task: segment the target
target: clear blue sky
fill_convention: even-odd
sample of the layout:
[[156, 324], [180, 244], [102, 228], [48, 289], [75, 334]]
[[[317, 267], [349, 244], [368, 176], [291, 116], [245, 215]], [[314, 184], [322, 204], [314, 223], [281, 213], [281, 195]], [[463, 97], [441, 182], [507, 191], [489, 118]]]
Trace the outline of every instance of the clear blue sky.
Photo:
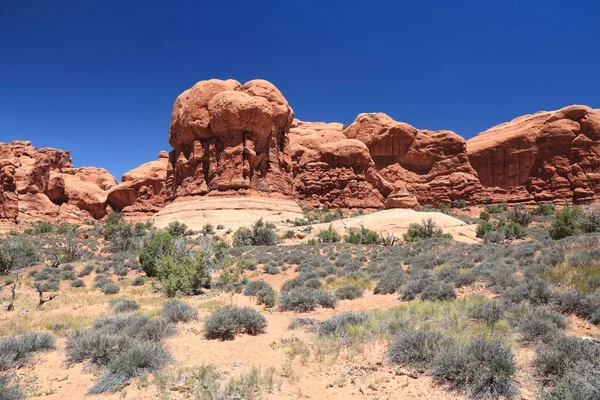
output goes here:
[[125, 171], [155, 158], [159, 150], [170, 150], [167, 140], [172, 104], [178, 94], [199, 80], [211, 78], [233, 78], [243, 82], [255, 78], [267, 79], [280, 88], [300, 120], [352, 122], [358, 113], [381, 111], [420, 128], [452, 130], [468, 138], [491, 126], [526, 113], [581, 103], [600, 108], [600, 1], [482, 1], [260, 1], [62, 1], [0, 0], [0, 140], [29, 139], [38, 147], [48, 146], [71, 150], [75, 165], [103, 166], [119, 178]]

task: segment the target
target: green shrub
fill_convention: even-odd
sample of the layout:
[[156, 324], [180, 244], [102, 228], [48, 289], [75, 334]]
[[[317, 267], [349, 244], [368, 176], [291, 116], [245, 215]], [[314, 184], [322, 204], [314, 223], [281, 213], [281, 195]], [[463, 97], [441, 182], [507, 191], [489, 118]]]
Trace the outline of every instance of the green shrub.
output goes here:
[[163, 319], [170, 322], [174, 323], [185, 322], [189, 322], [198, 318], [198, 313], [197, 309], [189, 305], [178, 300], [168, 300], [164, 305], [161, 314]]
[[185, 235], [187, 230], [187, 225], [178, 221], [171, 221], [166, 228], [166, 231], [173, 237], [181, 237]]
[[491, 217], [490, 213], [489, 213], [486, 211], [481, 211], [479, 217], [479, 219], [486, 221], [489, 221]]
[[156, 269], [157, 269], [156, 265], [159, 260], [165, 257], [172, 257], [175, 253], [175, 240], [169, 232], [163, 231], [150, 236], [145, 240], [140, 253], [139, 262], [143, 270], [148, 277], [156, 276], [157, 272]]
[[110, 295], [116, 294], [120, 292], [120, 290], [119, 286], [113, 283], [107, 283], [101, 287], [101, 292], [105, 294]]
[[197, 293], [201, 288], [206, 287], [210, 284], [210, 275], [207, 268], [206, 254], [203, 252], [198, 252], [193, 256], [188, 256], [184, 257], [180, 260], [176, 260], [170, 256], [166, 256], [159, 259], [156, 264], [156, 274], [163, 287], [164, 290], [168, 297], [172, 297], [178, 294], [189, 295]]
[[113, 310], [114, 312], [119, 313], [124, 313], [137, 311], [140, 307], [139, 303], [130, 299], [121, 298], [117, 299], [109, 300], [109, 305]]
[[332, 225], [330, 224], [327, 230], [323, 230], [318, 233], [316, 237], [317, 237], [318, 241], [322, 243], [337, 243], [341, 241], [341, 237], [339, 233], [335, 230], [334, 230]]
[[514, 380], [516, 369], [514, 362], [514, 357], [510, 349], [499, 342], [482, 339], [476, 339], [464, 345], [448, 345], [443, 347], [433, 360], [432, 375], [442, 382], [449, 382], [451, 389], [466, 393], [469, 397], [485, 399], [511, 398], [518, 393]]
[[34, 224], [34, 233], [37, 234], [41, 234], [50, 233], [54, 231], [54, 225], [49, 222], [45, 221], [39, 221]]
[[566, 205], [560, 210], [555, 212], [553, 218], [549, 231], [549, 235], [551, 238], [556, 240], [578, 234], [596, 232], [600, 230], [600, 216], [597, 212], [592, 210], [588, 211], [583, 210], [580, 206], [572, 206]]
[[483, 219], [477, 224], [476, 233], [476, 237], [480, 238], [484, 238], [485, 235], [489, 232], [495, 231], [494, 230], [494, 224], [488, 220], [487, 219]]
[[274, 224], [270, 223], [265, 223], [262, 218], [252, 224], [250, 228], [241, 227], [234, 233], [233, 242], [234, 247], [255, 246], [268, 246], [275, 245], [277, 241], [276, 229]]
[[510, 240], [515, 239], [521, 239], [525, 238], [527, 234], [524, 228], [519, 223], [513, 222], [506, 222], [502, 227], [501, 232], [504, 234], [505, 238]]
[[19, 269], [33, 265], [39, 262], [40, 258], [38, 249], [32, 242], [19, 238], [10, 238], [0, 242], [0, 275], [7, 275], [14, 269]]
[[263, 332], [267, 325], [266, 319], [259, 313], [255, 310], [249, 307], [226, 306], [213, 312], [210, 316], [205, 319], [204, 334], [207, 339], [233, 340], [236, 334], [244, 333], [252, 335], [256, 335]]
[[388, 359], [393, 363], [415, 367], [426, 367], [430, 365], [434, 358], [442, 349], [448, 345], [449, 341], [445, 335], [439, 332], [421, 329], [414, 331], [401, 331], [396, 337], [389, 348], [387, 354]]
[[349, 284], [340, 287], [336, 289], [335, 293], [336, 297], [342, 300], [352, 300], [363, 296], [364, 289], [357, 285], [353, 284]]
[[488, 205], [485, 207], [485, 211], [491, 214], [496, 214], [508, 211], [508, 204], [504, 203], [502, 204], [492, 204]]
[[380, 237], [378, 233], [374, 231], [368, 229], [363, 226], [359, 228], [353, 227], [347, 229], [348, 234], [344, 236], [345, 243], [370, 245], [371, 244], [380, 244]]
[[44, 332], [30, 332], [19, 335], [0, 339], [0, 373], [13, 368], [19, 368], [27, 362], [32, 353], [51, 350], [55, 349], [55, 338], [51, 334]]
[[534, 215], [543, 216], [549, 216], [553, 215], [555, 211], [555, 207], [554, 204], [550, 203], [542, 203], [532, 210], [532, 214]]
[[436, 222], [430, 218], [426, 220], [422, 220], [421, 224], [414, 223], [410, 224], [407, 232], [403, 234], [404, 240], [408, 242], [415, 242], [421, 240], [437, 237], [453, 238], [450, 234], [444, 234], [441, 228], [438, 227]]

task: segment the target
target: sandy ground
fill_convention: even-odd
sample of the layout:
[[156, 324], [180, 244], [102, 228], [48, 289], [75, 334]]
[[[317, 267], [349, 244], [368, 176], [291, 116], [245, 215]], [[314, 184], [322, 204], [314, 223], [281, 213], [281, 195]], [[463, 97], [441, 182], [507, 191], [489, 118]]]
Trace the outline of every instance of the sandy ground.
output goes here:
[[[205, 224], [210, 223], [215, 227], [222, 224], [226, 229], [235, 230], [242, 226], [248, 226], [260, 218], [275, 224], [280, 233], [290, 229], [300, 232], [300, 227], [295, 227], [285, 221], [304, 217], [301, 209], [295, 201], [283, 199], [279, 199], [248, 197], [232, 197], [224, 198], [203, 196], [199, 197], [179, 198], [156, 214], [153, 219], [156, 227], [163, 228], [173, 221], [183, 221], [189, 228], [200, 231]], [[460, 220], [439, 212], [420, 212], [409, 209], [391, 209], [346, 218], [332, 222], [333, 227], [341, 234], [345, 234], [346, 228], [364, 226], [379, 233], [386, 232], [393, 235], [397, 238], [401, 238], [411, 223], [419, 223], [423, 220], [431, 218], [447, 233], [451, 233], [455, 240], [470, 243], [478, 242], [475, 233], [476, 225], [468, 225]], [[302, 238], [310, 238], [320, 231], [329, 228], [329, 223], [313, 224], [313, 233]], [[300, 241], [292, 241], [286, 244], [295, 244]]]

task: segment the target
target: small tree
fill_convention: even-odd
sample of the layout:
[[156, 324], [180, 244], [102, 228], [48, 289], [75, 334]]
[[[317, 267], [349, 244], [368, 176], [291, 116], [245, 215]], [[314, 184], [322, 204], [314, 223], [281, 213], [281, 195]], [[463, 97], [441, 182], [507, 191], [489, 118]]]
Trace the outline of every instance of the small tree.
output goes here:
[[156, 273], [168, 297], [172, 297], [178, 294], [190, 295], [196, 293], [203, 287], [207, 287], [210, 282], [210, 275], [208, 272], [206, 256], [204, 252], [198, 252], [193, 256], [187, 256], [178, 261], [171, 256], [165, 256], [159, 259], [156, 264]]
[[235, 247], [252, 246], [266, 246], [275, 245], [277, 241], [277, 237], [275, 225], [271, 223], [265, 223], [262, 218], [252, 224], [251, 228], [241, 227], [234, 233], [233, 244]]
[[509, 211], [508, 218], [511, 222], [517, 223], [523, 227], [527, 227], [531, 222], [533, 218], [533, 213], [522, 206], [515, 206]]
[[174, 237], [180, 237], [185, 235], [187, 230], [187, 225], [178, 221], [173, 221], [168, 224], [166, 231]]
[[425, 239], [436, 237], [441, 237], [452, 238], [451, 234], [444, 234], [442, 230], [433, 219], [429, 218], [429, 219], [421, 221], [421, 224], [414, 223], [409, 225], [409, 229], [403, 236], [404, 240], [408, 242], [413, 242]]
[[39, 301], [37, 306], [38, 310], [40, 308], [46, 303], [52, 300], [58, 296], [58, 294], [52, 294], [46, 297], [43, 296], [45, 292], [47, 292], [49, 289], [47, 282], [39, 281], [41, 282], [35, 282], [32, 284], [32, 288], [38, 292], [39, 296]]
[[147, 276], [156, 276], [156, 264], [158, 260], [164, 257], [171, 256], [175, 253], [175, 240], [169, 232], [165, 231], [162, 231], [149, 236], [145, 241], [142, 247], [139, 258], [139, 262]]

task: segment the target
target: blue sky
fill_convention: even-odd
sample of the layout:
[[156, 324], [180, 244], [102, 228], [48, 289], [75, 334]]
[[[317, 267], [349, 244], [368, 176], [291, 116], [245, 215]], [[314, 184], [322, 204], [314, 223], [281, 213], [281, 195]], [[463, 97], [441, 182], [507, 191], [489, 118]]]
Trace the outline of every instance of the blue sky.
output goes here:
[[580, 1], [349, 1], [144, 1], [16, 1], [0, 0], [0, 140], [29, 139], [38, 147], [71, 148], [75, 166], [90, 165], [105, 167], [117, 177], [142, 163], [155, 159], [159, 150], [169, 150], [168, 133], [172, 103], [179, 93], [200, 80], [211, 78], [233, 78], [243, 82], [256, 78], [267, 79], [280, 88], [301, 120], [352, 122], [358, 113], [381, 111], [420, 128], [452, 130], [468, 138], [494, 125], [523, 114], [578, 103], [600, 108], [600, 2], [596, 0]]

